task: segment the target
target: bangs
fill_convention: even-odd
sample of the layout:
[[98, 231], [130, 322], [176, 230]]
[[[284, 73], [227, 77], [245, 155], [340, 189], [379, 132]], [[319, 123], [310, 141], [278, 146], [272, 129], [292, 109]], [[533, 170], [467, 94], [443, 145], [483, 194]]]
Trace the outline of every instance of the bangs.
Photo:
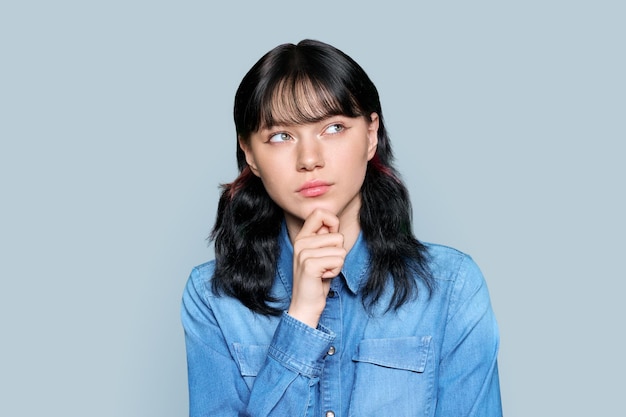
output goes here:
[[301, 73], [290, 76], [278, 80], [273, 88], [263, 98], [259, 109], [258, 128], [261, 129], [279, 125], [292, 125], [317, 122], [331, 116], [342, 115], [353, 117], [361, 116], [363, 112], [358, 106], [354, 98], [347, 89], [331, 82], [322, 82]]
[[[305, 40], [296, 45], [290, 44], [280, 45], [263, 56], [245, 75], [237, 90], [234, 106], [234, 117], [238, 138], [247, 140], [253, 132], [276, 126], [285, 126], [315, 123], [326, 118], [339, 115], [350, 117], [367, 116], [375, 111], [381, 117], [378, 94], [374, 85], [359, 65], [346, 55], [337, 49], [317, 41]], [[244, 154], [238, 150], [238, 160], [241, 166], [245, 166]]]

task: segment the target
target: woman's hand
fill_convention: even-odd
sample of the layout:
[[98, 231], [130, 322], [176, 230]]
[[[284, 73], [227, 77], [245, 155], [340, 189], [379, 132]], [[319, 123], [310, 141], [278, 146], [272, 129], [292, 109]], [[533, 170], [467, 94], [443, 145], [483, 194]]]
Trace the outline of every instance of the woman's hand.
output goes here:
[[325, 305], [330, 286], [330, 280], [339, 274], [343, 265], [346, 254], [343, 235], [339, 233], [339, 219], [329, 211], [317, 209], [305, 220], [302, 228], [294, 240], [293, 281], [292, 300], [287, 314], [310, 326], [316, 328]]

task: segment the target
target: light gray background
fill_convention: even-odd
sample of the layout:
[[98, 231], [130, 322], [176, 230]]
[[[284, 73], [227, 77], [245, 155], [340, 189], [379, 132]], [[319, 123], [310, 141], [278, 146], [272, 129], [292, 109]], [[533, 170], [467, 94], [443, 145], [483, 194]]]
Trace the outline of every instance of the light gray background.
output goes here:
[[234, 179], [234, 138], [231, 110], [234, 92], [243, 74], [265, 52], [280, 43], [313, 37], [336, 45], [361, 63], [378, 87], [398, 161], [413, 198], [417, 234], [421, 239], [450, 245], [472, 254], [486, 275], [502, 334], [500, 365], [503, 402], [506, 416], [623, 416], [624, 330], [624, 152], [626, 103], [625, 8], [621, 1], [472, 1], [427, 2], [383, 1], [251, 2], [129, 1], [4, 1], [0, 7], [0, 286], [0, 416], [184, 416], [187, 412], [186, 365], [178, 311], [181, 292], [191, 267], [213, 256], [205, 241], [215, 216], [218, 184]]

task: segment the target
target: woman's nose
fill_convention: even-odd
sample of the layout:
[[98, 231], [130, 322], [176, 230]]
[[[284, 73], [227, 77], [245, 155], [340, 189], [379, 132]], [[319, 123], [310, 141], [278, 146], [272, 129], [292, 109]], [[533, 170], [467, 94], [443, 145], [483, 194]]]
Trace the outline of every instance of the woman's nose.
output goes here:
[[324, 161], [322, 149], [322, 144], [320, 143], [318, 138], [306, 138], [298, 142], [298, 147], [297, 170], [308, 171], [325, 166], [324, 165]]

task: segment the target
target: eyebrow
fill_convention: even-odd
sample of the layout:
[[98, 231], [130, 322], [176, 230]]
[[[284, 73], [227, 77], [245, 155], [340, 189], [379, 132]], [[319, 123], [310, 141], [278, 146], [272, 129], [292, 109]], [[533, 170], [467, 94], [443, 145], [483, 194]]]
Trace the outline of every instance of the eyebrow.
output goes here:
[[317, 120], [309, 122], [289, 123], [281, 122], [270, 125], [261, 125], [258, 130], [259, 132], [279, 129], [286, 128], [307, 124], [321, 124], [326, 121], [333, 118], [354, 119], [362, 116], [353, 117], [343, 114], [330, 114]]

